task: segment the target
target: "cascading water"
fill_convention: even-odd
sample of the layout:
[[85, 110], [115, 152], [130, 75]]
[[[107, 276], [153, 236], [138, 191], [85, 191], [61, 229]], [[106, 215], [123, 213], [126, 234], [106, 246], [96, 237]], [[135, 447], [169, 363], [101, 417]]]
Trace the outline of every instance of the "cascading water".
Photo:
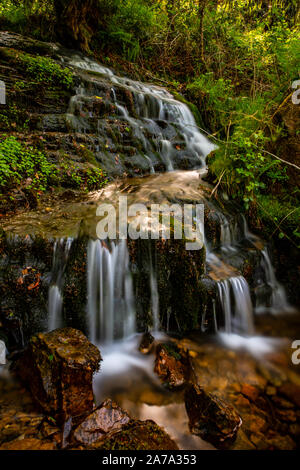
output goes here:
[[[273, 313], [280, 312], [288, 312], [293, 310], [289, 304], [287, 300], [284, 288], [280, 284], [277, 280], [275, 274], [274, 269], [269, 256], [267, 248], [265, 248], [261, 251], [262, 257], [261, 261], [261, 265], [265, 278], [265, 282], [259, 278], [258, 282], [256, 299], [256, 309], [255, 309], [257, 313], [262, 312], [269, 311]], [[270, 291], [268, 295], [266, 289]], [[266, 302], [266, 299], [270, 299]]]
[[88, 272], [87, 276], [88, 298], [88, 302], [87, 306], [90, 336], [91, 341], [96, 343], [100, 341], [110, 343], [114, 340], [128, 337], [135, 332], [135, 314], [133, 288], [132, 283], [131, 274], [129, 270], [129, 258], [126, 241], [112, 242], [110, 248], [104, 243], [99, 240], [90, 240], [88, 246]]
[[243, 276], [237, 276], [239, 277], [234, 277], [218, 282], [217, 286], [218, 290], [219, 299], [224, 316], [224, 330], [226, 333], [253, 334], [254, 332], [253, 317], [253, 309], [251, 300], [249, 287], [247, 282]]
[[62, 314], [63, 298], [62, 293], [64, 277], [64, 273], [73, 239], [71, 238], [63, 239], [65, 238], [57, 239], [54, 244], [52, 269], [51, 278], [51, 282], [48, 295], [48, 329], [51, 330], [61, 327], [63, 323], [62, 318]]
[[[76, 89], [76, 95], [71, 98], [67, 115], [67, 124], [77, 132], [97, 134], [99, 142], [105, 130], [105, 122], [111, 118], [110, 112], [113, 107], [119, 119], [125, 121], [137, 142], [135, 145], [150, 173], [154, 173], [158, 158], [168, 172], [180, 167], [180, 161], [189, 159], [189, 167], [204, 167], [206, 155], [216, 147], [202, 135], [188, 106], [174, 99], [168, 91], [158, 86], [143, 83], [115, 75], [111, 70], [98, 64], [90, 59], [74, 55], [64, 60], [72, 67], [94, 74], [91, 79], [87, 73], [83, 78], [82, 84]], [[123, 242], [116, 244], [112, 243], [110, 248], [98, 241], [90, 241], [88, 251], [88, 310], [91, 339], [96, 341], [101, 339], [110, 342], [134, 332], [134, 303], [128, 261], [128, 255]], [[217, 211], [220, 228], [220, 238], [217, 246], [210, 240], [206, 241], [207, 264], [212, 271], [218, 268], [214, 279], [217, 283], [218, 303], [223, 312], [224, 331], [248, 334], [253, 331], [253, 311], [249, 286], [246, 280], [235, 265], [235, 258], [239, 258], [243, 245], [254, 246], [258, 239], [249, 232], [245, 218], [232, 217], [222, 211]], [[262, 261], [261, 266], [265, 283], [271, 291], [270, 307], [284, 310], [287, 306], [283, 290], [276, 280], [272, 266], [266, 250], [260, 248]], [[150, 281], [151, 303], [154, 330], [159, 329], [159, 301], [156, 272], [151, 265]], [[58, 287], [54, 284], [51, 290], [51, 305], [55, 311], [61, 309], [61, 299]], [[100, 100], [107, 112], [98, 116], [93, 107], [95, 101]], [[268, 302], [258, 294], [256, 307], [266, 307]], [[95, 150], [101, 162], [100, 149], [97, 143]], [[103, 88], [103, 79], [109, 83], [109, 88]], [[128, 103], [124, 102], [124, 95], [131, 97]]]
[[[109, 69], [100, 65], [90, 59], [74, 56], [63, 59], [68, 61], [68, 65], [87, 72], [97, 73], [111, 82], [110, 94], [115, 107], [120, 118], [127, 122], [140, 146], [139, 151], [143, 158], [144, 162], [150, 172], [154, 172], [154, 164], [159, 159], [168, 172], [179, 166], [181, 160], [191, 159], [190, 167], [205, 167], [205, 158], [215, 147], [199, 130], [192, 113], [187, 105], [174, 99], [168, 91], [155, 85], [146, 84], [123, 77], [117, 76]], [[97, 81], [94, 77], [91, 89], [78, 88], [75, 96], [71, 97], [67, 118], [68, 125], [78, 132], [86, 132], [89, 127], [88, 119], [83, 119], [84, 113], [81, 106], [95, 100], [95, 94], [101, 94], [101, 90], [97, 91]], [[120, 89], [132, 94], [133, 99], [131, 105], [135, 111], [130, 110], [118, 98]], [[102, 127], [104, 119], [95, 117], [99, 136], [103, 133]], [[88, 118], [93, 117], [90, 111]]]
[[[267, 249], [259, 239], [249, 231], [245, 217], [241, 216], [239, 221], [235, 218], [231, 219], [221, 212], [217, 214], [220, 224], [220, 235], [219, 246], [214, 250], [209, 249], [209, 242], [205, 242], [207, 249], [207, 263], [209, 267], [215, 274], [215, 279], [217, 283], [217, 291], [219, 304], [222, 312], [222, 328], [218, 324], [216, 310], [214, 314], [216, 331], [222, 330], [227, 333], [234, 333], [250, 335], [254, 333], [254, 325], [253, 314], [266, 311], [277, 312], [286, 312], [292, 310], [286, 299], [284, 288], [278, 283]], [[244, 243], [256, 250], [261, 260], [261, 278], [255, 279], [254, 291], [255, 295], [255, 309], [253, 308], [249, 285], [244, 277], [236, 274], [232, 267], [235, 257], [239, 264], [241, 250], [245, 250]]]

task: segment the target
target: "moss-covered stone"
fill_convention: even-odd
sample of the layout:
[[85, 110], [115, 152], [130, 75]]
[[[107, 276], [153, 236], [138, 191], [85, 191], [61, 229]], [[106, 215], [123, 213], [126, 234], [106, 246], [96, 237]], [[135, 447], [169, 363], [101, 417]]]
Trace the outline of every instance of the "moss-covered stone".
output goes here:
[[104, 441], [103, 443], [100, 443], [98, 448], [102, 450], [178, 450], [178, 446], [168, 435], [164, 430], [151, 420], [145, 421], [134, 421], [125, 426], [122, 430]]

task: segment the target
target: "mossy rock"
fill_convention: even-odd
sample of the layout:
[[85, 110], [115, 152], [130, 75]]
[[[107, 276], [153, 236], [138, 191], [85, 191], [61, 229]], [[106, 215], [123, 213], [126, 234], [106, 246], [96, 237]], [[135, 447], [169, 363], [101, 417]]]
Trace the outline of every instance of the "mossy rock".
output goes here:
[[145, 421], [134, 421], [123, 427], [122, 431], [119, 432], [107, 439], [99, 445], [99, 449], [104, 450], [178, 450], [177, 444], [171, 439], [169, 435], [152, 420]]

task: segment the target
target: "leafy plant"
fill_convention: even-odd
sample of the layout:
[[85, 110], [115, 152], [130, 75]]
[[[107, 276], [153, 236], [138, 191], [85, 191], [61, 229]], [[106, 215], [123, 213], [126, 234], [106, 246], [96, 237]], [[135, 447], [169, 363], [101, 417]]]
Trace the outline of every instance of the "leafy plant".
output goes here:
[[33, 77], [36, 82], [48, 84], [52, 84], [62, 86], [66, 88], [71, 88], [73, 84], [73, 75], [71, 70], [66, 67], [64, 68], [57, 64], [53, 59], [46, 57], [38, 56], [34, 56], [27, 54], [21, 53], [17, 58], [18, 62], [22, 68], [24, 67], [27, 73]]

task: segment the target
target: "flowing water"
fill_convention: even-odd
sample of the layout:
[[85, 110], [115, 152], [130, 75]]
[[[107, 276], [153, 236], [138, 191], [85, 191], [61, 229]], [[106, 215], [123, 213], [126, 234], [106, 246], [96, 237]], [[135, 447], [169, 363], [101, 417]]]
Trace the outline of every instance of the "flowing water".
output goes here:
[[106, 343], [112, 343], [115, 339], [127, 338], [135, 332], [135, 305], [131, 275], [129, 269], [129, 258], [125, 239], [117, 243], [112, 242], [110, 247], [99, 240], [90, 240], [88, 247], [88, 259], [87, 278], [88, 288], [87, 311], [89, 324], [90, 338], [92, 342], [96, 343], [100, 341]]
[[[66, 121], [72, 132], [87, 133], [93, 131], [96, 157], [109, 169], [109, 162], [100, 148], [107, 118], [96, 116], [91, 103], [103, 100], [103, 79], [108, 86], [108, 94], [119, 119], [132, 130], [140, 160], [135, 156], [130, 157], [135, 165], [139, 164], [150, 176], [125, 179], [115, 181], [99, 192], [88, 196], [84, 202], [66, 203], [51, 216], [31, 213], [15, 217], [14, 228], [37, 230], [43, 227], [46, 233], [51, 233], [61, 226], [66, 233], [76, 236], [83, 221], [90, 237], [87, 248], [87, 290], [86, 309], [90, 341], [99, 345], [104, 360], [94, 385], [98, 402], [107, 396], [115, 396], [125, 403], [126, 396], [135, 414], [142, 418], [151, 417], [170, 430], [183, 448], [206, 447], [200, 440], [189, 435], [182, 400], [175, 404], [171, 395], [163, 389], [153, 372], [154, 356], [143, 357], [138, 351], [139, 336], [136, 331], [136, 302], [131, 261], [125, 240], [105, 242], [95, 239], [95, 209], [99, 201], [115, 203], [120, 195], [128, 195], [128, 203], [203, 203], [211, 216], [215, 218], [218, 236], [212, 235], [205, 225], [206, 275], [215, 285], [216, 295], [213, 299], [214, 325], [216, 331], [223, 340], [256, 348], [258, 343], [254, 336], [254, 314], [263, 311], [285, 311], [289, 309], [284, 290], [277, 281], [267, 248], [261, 240], [249, 232], [245, 218], [233, 211], [226, 212], [210, 199], [211, 186], [203, 180], [206, 170], [206, 157], [215, 147], [200, 131], [188, 106], [176, 100], [166, 89], [117, 76], [109, 69], [87, 58], [73, 55], [64, 57], [64, 62], [83, 73], [81, 84], [70, 101]], [[54, 243], [53, 263], [48, 303], [49, 330], [62, 326], [64, 275], [73, 238], [60, 236]], [[149, 276], [150, 304], [153, 330], [156, 337], [161, 337], [160, 312], [160, 302], [155, 259], [150, 256]], [[258, 274], [253, 275], [250, 285], [242, 271], [242, 265], [250, 255], [258, 259]], [[121, 96], [129, 92], [133, 98], [130, 110]], [[172, 420], [174, 416], [184, 424], [180, 433]], [[158, 167], [168, 173], [155, 173]], [[111, 165], [118, 167], [119, 161], [115, 160]], [[153, 395], [161, 397], [156, 404]]]
[[49, 331], [63, 326], [62, 312], [63, 300], [62, 292], [64, 281], [64, 273], [73, 239], [71, 238], [60, 238], [54, 242], [52, 271], [51, 280], [48, 297], [48, 327]]
[[[97, 116], [93, 109], [92, 103], [97, 99], [104, 101], [111, 100], [119, 118], [127, 123], [137, 143], [135, 144], [141, 158], [139, 163], [151, 173], [155, 172], [155, 165], [162, 165], [165, 170], [170, 171], [181, 166], [183, 162], [189, 162], [188, 167], [205, 167], [205, 157], [216, 147], [199, 131], [194, 117], [188, 106], [184, 103], [176, 100], [167, 90], [155, 85], [143, 83], [115, 75], [110, 69], [101, 66], [92, 60], [76, 55], [64, 58], [64, 62], [75, 69], [98, 74], [91, 79], [84, 77], [82, 85], [77, 88], [76, 94], [71, 98], [67, 117], [68, 125], [76, 132], [84, 133], [92, 130], [101, 137], [107, 122], [106, 118]], [[110, 83], [109, 95], [103, 89], [103, 77]], [[126, 107], [124, 95], [133, 97]], [[98, 151], [99, 160], [103, 159], [103, 155]]]

